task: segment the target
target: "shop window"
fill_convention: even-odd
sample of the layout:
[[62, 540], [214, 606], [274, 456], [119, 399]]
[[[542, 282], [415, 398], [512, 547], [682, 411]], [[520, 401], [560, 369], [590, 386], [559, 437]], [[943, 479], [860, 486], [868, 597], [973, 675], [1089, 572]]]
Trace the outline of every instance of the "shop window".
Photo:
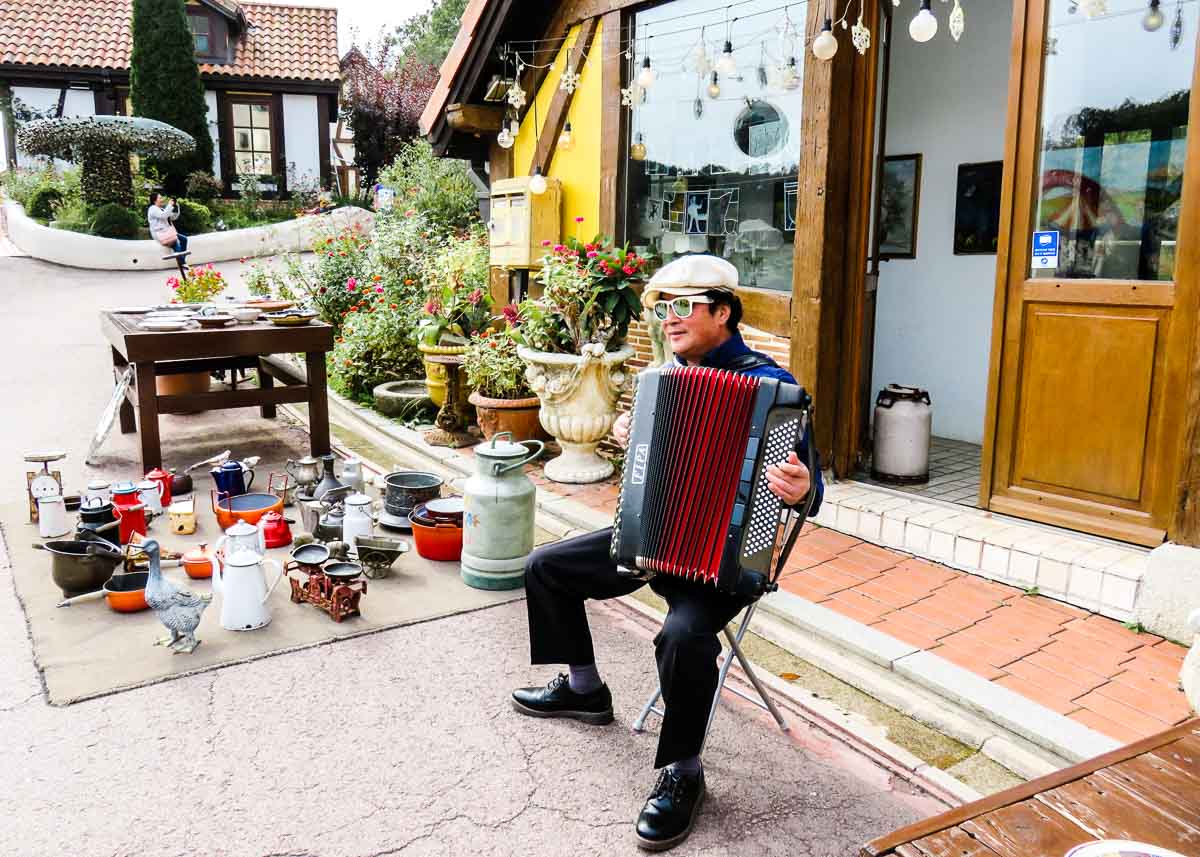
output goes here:
[[[1163, 26], [1149, 32], [1142, 24], [1147, 5], [1139, 0], [1109, 0], [1106, 14], [1089, 17], [1079, 13], [1073, 0], [1050, 0], [1041, 113], [1041, 149], [1034, 230], [1059, 233], [1057, 267], [1034, 265], [1034, 277], [1172, 280], [1174, 273], [1187, 135], [1187, 114], [1193, 67], [1192, 40], [1175, 33], [1173, 8]], [[1196, 25], [1194, 9], [1188, 11], [1184, 34]]]
[[273, 147], [270, 103], [266, 101], [232, 101], [231, 106], [234, 168], [237, 175], [251, 174], [265, 176], [273, 173]]
[[[626, 240], [640, 252], [654, 252], [662, 263], [685, 253], [710, 253], [727, 259], [739, 269], [741, 285], [791, 291], [802, 97], [803, 32], [807, 3], [793, 3], [784, 11], [776, 0], [750, 0], [737, 4], [736, 15], [730, 15], [727, 2], [715, 0], [673, 0], [633, 14], [634, 55], [628, 74], [635, 83], [646, 56], [650, 58], [655, 80], [642, 92], [635, 92], [626, 150], [630, 158], [626, 172]], [[727, 41], [732, 49], [734, 68], [719, 64]]]

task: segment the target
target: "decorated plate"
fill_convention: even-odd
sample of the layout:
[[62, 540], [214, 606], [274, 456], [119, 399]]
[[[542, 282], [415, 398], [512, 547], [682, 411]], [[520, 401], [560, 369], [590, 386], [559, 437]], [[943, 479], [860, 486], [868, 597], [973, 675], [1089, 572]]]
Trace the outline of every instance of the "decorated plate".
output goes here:
[[1106, 840], [1079, 845], [1070, 850], [1064, 857], [1185, 857], [1174, 851], [1150, 844], [1124, 840]]
[[246, 300], [245, 305], [255, 307], [265, 312], [277, 311], [287, 309], [293, 306], [295, 302], [283, 300], [252, 300]]
[[277, 326], [298, 326], [307, 324], [317, 317], [317, 313], [313, 311], [289, 310], [285, 310], [276, 312], [265, 313], [264, 317]]

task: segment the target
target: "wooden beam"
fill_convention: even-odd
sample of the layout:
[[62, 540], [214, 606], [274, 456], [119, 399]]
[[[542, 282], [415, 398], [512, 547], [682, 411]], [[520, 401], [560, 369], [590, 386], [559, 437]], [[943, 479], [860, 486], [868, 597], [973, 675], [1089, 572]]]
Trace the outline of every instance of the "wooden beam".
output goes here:
[[489, 133], [498, 133], [501, 129], [505, 111], [504, 107], [490, 104], [486, 105], [455, 103], [446, 107], [446, 120], [448, 125], [456, 131], [478, 134]]
[[[851, 104], [854, 63], [862, 60], [855, 51], [841, 50], [830, 62], [820, 60], [805, 50], [804, 83], [800, 165], [798, 175], [797, 228], [793, 254], [793, 295], [790, 330], [791, 350], [790, 371], [814, 398], [818, 417], [815, 421], [818, 449], [824, 461], [832, 462], [834, 429], [838, 422], [838, 364], [845, 347], [841, 313], [847, 260], [847, 229], [850, 137], [853, 125]], [[805, 32], [819, 32], [825, 14], [822, 3], [809, 5]]]
[[[558, 137], [562, 130], [574, 95], [574, 91], [569, 92], [561, 88], [556, 88], [552, 97], [544, 124], [538, 133], [538, 141], [530, 171], [530, 175], [539, 170], [546, 175], [557, 144]], [[586, 20], [581, 24], [578, 36], [569, 53], [566, 68], [578, 70], [585, 54], [589, 50], [596, 32], [599, 19], [594, 17]], [[533, 91], [528, 94], [530, 99], [536, 99], [537, 92]]]
[[603, 15], [601, 31], [601, 167], [599, 213], [601, 233], [615, 238], [623, 233], [624, 213], [621, 209], [622, 195], [620, 191], [624, 166], [622, 150], [627, 131], [627, 113], [621, 106], [622, 73], [624, 64], [621, 52], [622, 14], [619, 10]]
[[588, 18], [606, 15], [615, 12], [619, 12], [630, 7], [644, 4], [646, 0], [577, 0], [572, 4], [564, 4], [568, 7], [565, 23], [568, 27]]

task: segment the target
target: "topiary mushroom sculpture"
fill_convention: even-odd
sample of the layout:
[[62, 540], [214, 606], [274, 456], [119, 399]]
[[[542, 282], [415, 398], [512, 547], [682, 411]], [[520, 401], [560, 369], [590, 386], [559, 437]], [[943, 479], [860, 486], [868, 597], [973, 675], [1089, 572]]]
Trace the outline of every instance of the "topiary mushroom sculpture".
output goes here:
[[26, 123], [17, 132], [18, 147], [30, 155], [43, 155], [80, 163], [82, 196], [89, 205], [116, 203], [129, 208], [134, 201], [129, 155], [134, 154], [162, 159], [176, 158], [191, 153], [196, 145], [192, 136], [168, 124], [147, 118], [114, 116], [44, 118]]

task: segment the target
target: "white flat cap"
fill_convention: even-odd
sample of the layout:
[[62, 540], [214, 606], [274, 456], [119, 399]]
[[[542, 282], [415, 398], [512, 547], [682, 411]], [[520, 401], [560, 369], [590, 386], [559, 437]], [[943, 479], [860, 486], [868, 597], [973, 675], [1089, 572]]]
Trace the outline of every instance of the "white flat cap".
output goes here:
[[699, 254], [680, 257], [663, 266], [653, 275], [642, 293], [642, 304], [649, 309], [664, 294], [674, 296], [695, 296], [711, 290], [734, 292], [738, 284], [738, 273], [736, 267], [726, 260], [716, 256]]

